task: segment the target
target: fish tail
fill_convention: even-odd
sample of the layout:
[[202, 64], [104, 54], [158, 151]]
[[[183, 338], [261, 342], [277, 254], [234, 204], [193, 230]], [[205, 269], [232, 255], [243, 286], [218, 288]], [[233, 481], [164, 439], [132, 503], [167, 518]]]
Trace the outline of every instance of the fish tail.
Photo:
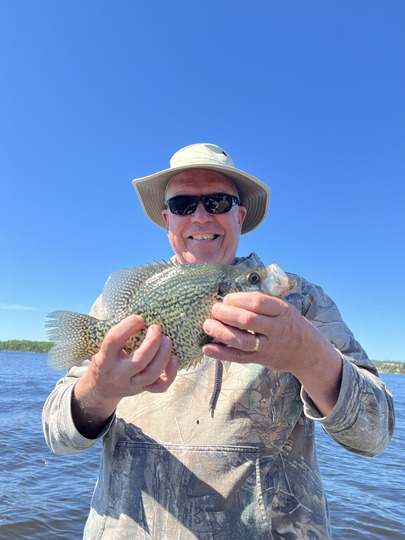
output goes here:
[[60, 370], [69, 369], [73, 366], [89, 358], [99, 350], [103, 336], [101, 338], [99, 324], [101, 321], [91, 316], [69, 311], [55, 311], [48, 315], [49, 320], [46, 323], [48, 338], [56, 344], [50, 351], [48, 355], [48, 363], [50, 367], [56, 370]]

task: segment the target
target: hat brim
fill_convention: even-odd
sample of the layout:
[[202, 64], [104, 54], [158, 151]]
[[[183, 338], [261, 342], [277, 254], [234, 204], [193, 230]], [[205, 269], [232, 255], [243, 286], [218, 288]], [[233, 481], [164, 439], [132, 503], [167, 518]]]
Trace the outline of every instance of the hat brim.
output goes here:
[[162, 211], [165, 207], [165, 192], [167, 184], [173, 176], [183, 171], [195, 168], [203, 168], [219, 172], [232, 179], [237, 189], [241, 203], [247, 210], [246, 217], [242, 226], [241, 235], [254, 230], [264, 219], [268, 210], [270, 195], [270, 188], [265, 184], [253, 176], [241, 170], [231, 167], [212, 164], [196, 164], [192, 166], [173, 167], [145, 177], [134, 179], [132, 182], [141, 202], [143, 209], [146, 214], [154, 223], [163, 228], [167, 228], [162, 215]]

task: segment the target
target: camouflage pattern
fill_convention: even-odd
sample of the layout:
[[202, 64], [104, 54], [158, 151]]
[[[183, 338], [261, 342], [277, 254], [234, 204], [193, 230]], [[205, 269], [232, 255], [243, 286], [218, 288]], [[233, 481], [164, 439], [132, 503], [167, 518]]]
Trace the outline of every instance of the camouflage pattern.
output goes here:
[[[214, 417], [210, 416], [207, 407], [214, 383], [215, 361], [207, 358], [187, 371], [181, 371], [167, 392], [160, 394], [147, 393], [123, 399], [99, 438], [103, 437], [103, 455], [100, 472], [84, 534], [85, 539], [194, 539], [203, 540], [256, 539], [300, 539], [323, 540], [331, 538], [326, 500], [318, 467], [315, 444], [314, 420], [319, 421], [330, 436], [350, 451], [371, 456], [384, 450], [392, 435], [394, 423], [392, 396], [379, 378], [374, 367], [343, 321], [336, 306], [320, 288], [291, 273], [298, 285], [286, 299], [319, 328], [341, 352], [344, 360], [342, 386], [338, 401], [331, 413], [323, 418], [292, 374], [275, 372], [255, 364], [245, 365], [232, 364], [225, 373]], [[76, 453], [95, 443], [77, 433], [70, 414], [71, 391], [75, 382], [87, 369], [88, 361], [71, 370], [57, 385], [44, 406], [43, 421], [47, 443], [54, 452], [62, 454]], [[262, 266], [258, 256], [253, 255], [236, 263], [249, 267]], [[94, 316], [108, 318], [100, 298], [91, 310]]]

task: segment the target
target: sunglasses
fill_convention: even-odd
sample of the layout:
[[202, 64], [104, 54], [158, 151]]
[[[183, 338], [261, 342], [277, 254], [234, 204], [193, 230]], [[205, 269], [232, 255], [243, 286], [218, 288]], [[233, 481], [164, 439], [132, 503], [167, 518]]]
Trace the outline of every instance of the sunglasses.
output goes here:
[[221, 214], [229, 212], [235, 204], [239, 206], [240, 202], [237, 196], [222, 193], [216, 193], [199, 196], [189, 195], [179, 195], [171, 198], [166, 201], [166, 208], [168, 208], [172, 214], [179, 215], [190, 215], [194, 213], [199, 202], [202, 202], [206, 211], [211, 214]]

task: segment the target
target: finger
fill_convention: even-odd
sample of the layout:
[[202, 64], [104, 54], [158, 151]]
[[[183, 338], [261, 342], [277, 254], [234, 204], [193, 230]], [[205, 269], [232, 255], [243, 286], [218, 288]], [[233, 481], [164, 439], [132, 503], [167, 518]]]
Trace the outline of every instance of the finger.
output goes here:
[[160, 375], [158, 379], [151, 384], [144, 387], [144, 390], [154, 393], [160, 393], [166, 391], [176, 378], [178, 367], [178, 361], [176, 356], [172, 355], [166, 367]]
[[107, 353], [115, 357], [119, 355], [130, 337], [139, 331], [144, 325], [144, 321], [142, 317], [136, 315], [132, 315], [124, 319], [109, 330], [102, 343], [101, 348]]
[[254, 332], [263, 333], [267, 327], [266, 322], [267, 317], [253, 312], [246, 309], [220, 303], [214, 305], [212, 310], [214, 317], [222, 323], [241, 330]]
[[261, 364], [261, 356], [256, 352], [248, 351], [244, 351], [237, 348], [229, 347], [214, 343], [206, 344], [202, 349], [203, 353], [207, 356], [211, 358], [215, 358], [219, 360], [224, 361], [239, 363], [253, 363]]
[[235, 293], [231, 293], [225, 296], [222, 303], [225, 305], [238, 307], [252, 312], [270, 316], [279, 316], [283, 311], [286, 303], [278, 298], [269, 296], [262, 293], [256, 292], [249, 293], [243, 292], [239, 292]]
[[138, 373], [144, 370], [149, 363], [151, 362], [158, 352], [162, 345], [169, 351], [171, 350], [171, 343], [170, 339], [162, 335], [161, 327], [157, 325], [151, 325], [147, 330], [146, 335], [141, 344], [138, 348], [131, 352], [129, 358], [134, 368], [134, 374]]
[[256, 337], [255, 333], [247, 332], [234, 327], [226, 326], [220, 322], [212, 319], [209, 319], [204, 322], [203, 328], [206, 333], [216, 340], [230, 347], [236, 348], [240, 350], [249, 352], [253, 350], [256, 344]]
[[[131, 378], [131, 382], [135, 383], [138, 386], [145, 387], [155, 382], [161, 375], [166, 368], [172, 355], [171, 350], [171, 343], [170, 339], [162, 335], [161, 344], [158, 350], [147, 362], [147, 363], [143, 369], [138, 371]], [[139, 368], [141, 364], [137, 363], [137, 368]]]
[[[235, 303], [231, 300], [233, 304], [218, 303], [213, 306], [212, 311], [215, 318], [228, 325], [239, 329], [256, 333], [268, 335], [269, 333], [274, 334], [278, 332], [282, 326], [290, 307], [289, 305], [283, 302], [274, 306], [274, 309], [268, 306], [266, 298], [263, 302], [260, 298], [258, 306], [253, 302], [247, 308], [239, 306], [237, 298]], [[257, 312], [250, 309], [257, 309]], [[268, 300], [278, 300], [269, 298]]]

